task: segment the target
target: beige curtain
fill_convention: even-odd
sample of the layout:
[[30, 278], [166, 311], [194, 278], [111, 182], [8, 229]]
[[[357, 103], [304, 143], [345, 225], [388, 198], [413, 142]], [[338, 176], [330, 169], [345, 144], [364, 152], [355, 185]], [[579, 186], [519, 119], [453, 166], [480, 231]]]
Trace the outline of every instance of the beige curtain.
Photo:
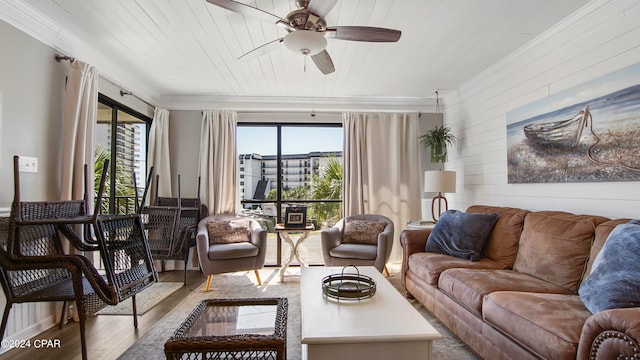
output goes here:
[[[61, 158], [61, 177], [60, 200], [82, 200], [86, 190], [89, 200], [87, 212], [93, 213], [94, 183], [94, 170], [95, 128], [97, 123], [98, 85], [98, 73], [95, 68], [79, 60], [71, 62], [64, 95], [63, 110]], [[80, 252], [68, 243], [64, 243], [65, 253]], [[85, 190], [84, 169], [85, 164], [89, 166], [88, 177], [88, 185]], [[68, 313], [77, 320], [79, 315], [70, 307]], [[58, 302], [56, 316], [59, 316], [63, 304]], [[82, 228], [78, 226], [76, 230], [81, 235]]]
[[209, 214], [235, 213], [237, 209], [238, 198], [237, 193], [238, 169], [238, 158], [236, 142], [237, 112], [227, 111], [208, 110], [203, 112], [201, 131], [199, 167], [199, 174], [201, 178], [202, 200], [209, 208]]
[[343, 113], [344, 141], [344, 190], [343, 201], [345, 216], [367, 213], [387, 216], [395, 223], [395, 239], [391, 255], [390, 262], [395, 263], [401, 262], [402, 254], [398, 240], [400, 232], [410, 220], [421, 218], [420, 157], [418, 114], [356, 113]]
[[[82, 200], [86, 190], [89, 200], [87, 212], [93, 213], [94, 184], [94, 170], [95, 128], [97, 123], [98, 85], [98, 72], [94, 67], [78, 60], [71, 62], [64, 95], [63, 110], [61, 160], [61, 177], [60, 200]], [[88, 165], [88, 186], [85, 185], [84, 164]], [[76, 250], [67, 243], [64, 250], [68, 253]]]
[[[150, 131], [148, 156], [148, 165], [149, 169], [153, 166], [153, 181], [149, 191], [149, 196], [147, 196], [147, 200], [151, 199], [155, 196], [156, 186], [158, 187], [158, 196], [165, 197], [172, 197], [172, 192], [171, 188], [172, 182], [170, 164], [169, 135], [169, 111], [165, 109], [156, 108], [154, 112], [154, 116]], [[159, 175], [158, 184], [155, 183], [156, 175]], [[138, 180], [143, 182], [147, 179]]]

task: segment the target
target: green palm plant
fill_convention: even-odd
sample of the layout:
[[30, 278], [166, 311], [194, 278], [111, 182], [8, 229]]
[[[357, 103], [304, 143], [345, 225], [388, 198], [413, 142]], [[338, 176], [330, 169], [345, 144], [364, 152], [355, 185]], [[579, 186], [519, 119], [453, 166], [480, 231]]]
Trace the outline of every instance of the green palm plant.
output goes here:
[[[115, 197], [131, 197], [135, 196], [135, 189], [133, 185], [133, 178], [131, 173], [127, 172], [121, 164], [116, 163], [115, 190], [112, 189], [110, 177], [107, 177], [105, 181], [105, 194], [103, 195], [102, 208], [102, 213], [109, 213], [109, 202], [105, 199], [111, 191], [115, 191]], [[109, 151], [100, 146], [95, 148], [94, 173], [94, 190], [96, 195], [98, 194], [100, 182], [105, 162], [110, 159]], [[117, 214], [125, 214], [134, 210], [132, 209], [128, 209], [126, 204], [119, 203], [114, 211]]]
[[430, 154], [431, 162], [436, 163], [443, 163], [447, 161], [447, 146], [455, 144], [456, 138], [451, 131], [451, 127], [444, 126], [437, 126], [433, 129], [428, 131], [419, 138], [422, 145]]
[[[340, 199], [342, 192], [343, 168], [342, 164], [337, 157], [328, 157], [319, 175], [314, 175], [311, 185], [311, 197], [315, 200]], [[315, 203], [312, 207], [315, 217], [324, 220], [337, 220], [340, 216], [340, 208], [341, 204], [337, 203]]]

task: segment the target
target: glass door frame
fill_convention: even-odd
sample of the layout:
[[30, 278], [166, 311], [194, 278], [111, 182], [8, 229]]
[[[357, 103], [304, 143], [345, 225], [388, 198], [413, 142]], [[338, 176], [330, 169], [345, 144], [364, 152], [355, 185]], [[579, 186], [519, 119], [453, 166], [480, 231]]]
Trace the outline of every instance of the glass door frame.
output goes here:
[[[148, 148], [150, 128], [153, 121], [153, 118], [143, 114], [140, 112], [120, 103], [117, 101], [99, 92], [98, 97], [98, 103], [107, 106], [111, 108], [111, 131], [114, 141], [111, 141], [110, 156], [112, 160], [117, 152], [117, 141], [115, 141], [117, 135], [118, 113], [120, 111], [137, 118], [146, 123], [146, 132], [144, 135], [144, 140], [145, 154], [148, 154]], [[117, 156], [114, 161], [110, 161], [109, 168], [109, 176], [110, 184], [116, 184], [116, 166]], [[115, 191], [110, 191], [109, 196], [109, 213], [115, 213], [116, 209], [116, 204]], [[146, 181], [146, 177], [145, 179], [137, 179], [137, 181]], [[147, 169], [144, 169], [146, 175]]]
[[[283, 190], [282, 185], [282, 128], [285, 127], [326, 127], [343, 128], [342, 123], [311, 123], [289, 122], [238, 122], [236, 127], [276, 127], [276, 133], [277, 143], [276, 160], [277, 166], [276, 170], [277, 184], [277, 194], [275, 200], [242, 200], [241, 204], [249, 203], [253, 204], [270, 203], [276, 203], [276, 223], [283, 223], [282, 205], [290, 203], [303, 203], [326, 202], [342, 202], [343, 199], [335, 200], [330, 199], [322, 200], [302, 199], [304, 200], [290, 200], [282, 199]], [[276, 256], [276, 267], [282, 266], [282, 240], [279, 233], [277, 233]], [[342, 152], [344, 155], [344, 148]]]

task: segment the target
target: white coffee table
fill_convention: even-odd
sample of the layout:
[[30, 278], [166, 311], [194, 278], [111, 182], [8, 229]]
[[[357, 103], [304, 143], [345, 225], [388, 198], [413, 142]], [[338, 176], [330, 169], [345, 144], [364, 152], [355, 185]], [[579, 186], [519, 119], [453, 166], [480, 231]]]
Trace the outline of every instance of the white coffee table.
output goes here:
[[[359, 301], [349, 300], [338, 301], [324, 296], [322, 290], [322, 279], [328, 275], [342, 273], [342, 267], [306, 267], [301, 269], [301, 328], [302, 358], [309, 360], [363, 359], [367, 360], [384, 359], [400, 360], [409, 359], [431, 359], [432, 341], [443, 337], [373, 266], [360, 266], [359, 272], [370, 277], [376, 282], [376, 292], [373, 297]], [[351, 266], [346, 272], [355, 272]]]

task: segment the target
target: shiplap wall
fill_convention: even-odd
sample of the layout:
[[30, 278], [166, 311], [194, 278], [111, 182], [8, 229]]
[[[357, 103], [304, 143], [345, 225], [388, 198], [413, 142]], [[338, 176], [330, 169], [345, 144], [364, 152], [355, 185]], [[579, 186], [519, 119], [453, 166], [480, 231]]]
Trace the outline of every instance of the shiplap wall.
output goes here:
[[473, 204], [487, 204], [518, 207], [533, 210], [562, 210], [576, 213], [604, 215], [615, 218], [619, 217], [640, 218], [640, 182], [608, 182], [540, 184], [507, 184], [507, 158], [506, 113], [514, 109], [640, 62], [640, 0], [621, 0], [617, 1], [594, 1], [544, 34], [472, 79], [456, 90], [445, 93], [445, 123], [451, 126], [458, 140], [445, 168], [458, 171], [457, 192], [449, 195], [450, 208], [463, 209]]

